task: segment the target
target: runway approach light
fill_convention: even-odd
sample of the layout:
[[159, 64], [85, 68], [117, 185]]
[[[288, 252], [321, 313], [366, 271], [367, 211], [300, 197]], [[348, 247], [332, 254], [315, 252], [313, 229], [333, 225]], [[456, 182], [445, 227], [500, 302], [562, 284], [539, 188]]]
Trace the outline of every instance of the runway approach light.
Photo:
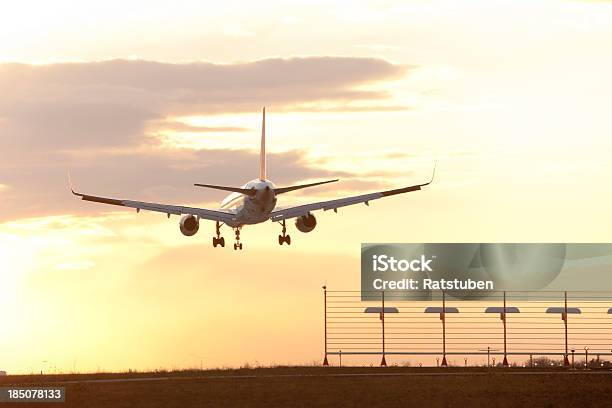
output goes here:
[[399, 310], [395, 307], [383, 307], [385, 308], [379, 307], [369, 307], [365, 308], [364, 313], [379, 313], [379, 314], [384, 312], [385, 314], [392, 313], [399, 313]]
[[[504, 308], [502, 307], [488, 307], [485, 309], [485, 313], [497, 313], [501, 314], [504, 313]], [[505, 307], [505, 313], [520, 313], [520, 312], [519, 308], [515, 307]]]
[[567, 309], [563, 307], [550, 307], [546, 309], [546, 313], [561, 314], [565, 313], [570, 314], [581, 314], [581, 310], [580, 309], [575, 307], [567, 308]]
[[428, 307], [423, 311], [426, 313], [459, 313], [458, 308], [454, 307]]

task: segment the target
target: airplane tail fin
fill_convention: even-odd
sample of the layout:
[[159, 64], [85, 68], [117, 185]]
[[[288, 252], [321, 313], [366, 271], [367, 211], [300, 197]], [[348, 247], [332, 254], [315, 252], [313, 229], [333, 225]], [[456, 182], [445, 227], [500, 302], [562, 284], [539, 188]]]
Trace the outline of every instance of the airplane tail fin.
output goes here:
[[[265, 107], [263, 107], [262, 116], [262, 127], [261, 140], [260, 153], [259, 180], [264, 181], [266, 180], [266, 161], [265, 138]], [[194, 186], [240, 193], [249, 196], [256, 196], [256, 189], [246, 189], [228, 186], [195, 183]], [[281, 194], [296, 190], [320, 185], [338, 181], [338, 179], [324, 181], [311, 183], [307, 184], [290, 186], [286, 187], [274, 188], [275, 194]]]
[[262, 116], [262, 128], [261, 139], [260, 154], [259, 179], [262, 181], [266, 180], [266, 162], [265, 139], [265, 108], [264, 106]]

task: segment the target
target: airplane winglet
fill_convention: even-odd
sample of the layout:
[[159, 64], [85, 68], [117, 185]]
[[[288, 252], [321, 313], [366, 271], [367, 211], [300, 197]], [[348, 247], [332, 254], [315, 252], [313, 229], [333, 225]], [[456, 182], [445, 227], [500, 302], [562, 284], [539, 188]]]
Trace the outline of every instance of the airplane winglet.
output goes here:
[[434, 162], [434, 166], [431, 178], [428, 183], [427, 183], [423, 185], [428, 185], [432, 183], [434, 180], [436, 171], [437, 163], [438, 162]]
[[70, 170], [69, 169], [67, 174], [68, 178], [68, 182], [71, 193], [76, 196], [82, 196], [82, 194], [78, 193], [75, 191], [72, 183], [71, 174]]

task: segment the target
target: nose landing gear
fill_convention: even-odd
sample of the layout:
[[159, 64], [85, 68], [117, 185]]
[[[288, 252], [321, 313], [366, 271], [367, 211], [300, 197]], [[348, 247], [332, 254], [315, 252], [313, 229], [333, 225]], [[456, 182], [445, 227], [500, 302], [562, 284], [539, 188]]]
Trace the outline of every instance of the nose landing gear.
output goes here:
[[220, 237], [220, 229], [221, 225], [219, 221], [217, 221], [216, 224], [216, 236], [215, 238], [214, 236], [212, 241], [215, 248], [219, 245], [223, 248], [225, 246], [225, 242], [224, 237]]
[[278, 238], [279, 245], [283, 245], [283, 243], [287, 243], [287, 245], [291, 245], [291, 240], [290, 235], [286, 235], [286, 223], [284, 219], [280, 222], [282, 226], [282, 235], [279, 235]]
[[237, 227], [236, 229], [235, 227], [236, 243], [234, 243], [234, 250], [238, 250], [238, 249], [242, 250], [242, 244], [240, 241], [240, 227]]

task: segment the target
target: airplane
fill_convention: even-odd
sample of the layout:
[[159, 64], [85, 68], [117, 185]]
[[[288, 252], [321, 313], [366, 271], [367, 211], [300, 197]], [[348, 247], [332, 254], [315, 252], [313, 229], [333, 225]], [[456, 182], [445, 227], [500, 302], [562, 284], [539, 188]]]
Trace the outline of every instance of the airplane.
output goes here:
[[269, 220], [282, 224], [281, 234], [277, 237], [279, 245], [291, 245], [291, 237], [287, 233], [286, 220], [295, 218], [295, 226], [301, 233], [308, 233], [315, 229], [317, 222], [313, 212], [319, 210], [332, 210], [337, 213], [338, 208], [363, 203], [368, 206], [370, 201], [399, 194], [416, 191], [432, 183], [435, 175], [435, 166], [430, 180], [425, 183], [389, 190], [283, 208], [276, 208], [277, 197], [282, 194], [293, 191], [339, 181], [338, 179], [327, 180], [307, 184], [279, 187], [266, 178], [266, 160], [265, 139], [266, 135], [264, 106], [262, 116], [262, 126], [259, 165], [259, 177], [239, 187], [195, 183], [194, 186], [232, 192], [222, 201], [219, 209], [207, 209], [145, 202], [103, 197], [84, 194], [75, 191], [69, 178], [70, 189], [72, 194], [86, 201], [131, 208], [135, 208], [137, 212], [144, 210], [165, 213], [169, 219], [171, 214], [181, 216], [179, 225], [181, 233], [187, 237], [197, 234], [201, 219], [215, 221], [216, 225], [216, 235], [212, 238], [213, 247], [225, 247], [225, 239], [221, 235], [221, 227], [225, 225], [233, 229], [235, 233], [234, 250], [242, 250], [243, 245], [240, 239], [240, 231], [246, 225], [260, 224]]

